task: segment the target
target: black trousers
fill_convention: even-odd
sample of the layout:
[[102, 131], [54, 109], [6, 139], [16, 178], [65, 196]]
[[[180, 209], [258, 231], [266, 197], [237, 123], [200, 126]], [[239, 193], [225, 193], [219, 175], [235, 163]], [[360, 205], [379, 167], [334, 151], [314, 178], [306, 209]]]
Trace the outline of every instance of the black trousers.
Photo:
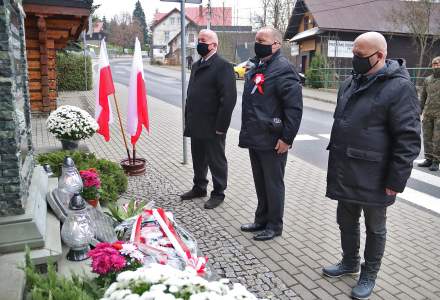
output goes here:
[[271, 229], [277, 231], [282, 231], [283, 225], [283, 220], [285, 193], [284, 176], [287, 159], [287, 153], [279, 155], [275, 150], [261, 150], [249, 149], [250, 158], [255, 185], [258, 201], [257, 209], [255, 215], [255, 223], [265, 224], [267, 229]]
[[193, 180], [194, 184], [194, 188], [201, 190], [206, 190], [209, 181], [207, 180], [208, 166], [211, 173], [214, 188], [211, 195], [222, 196], [224, 197], [224, 192], [227, 186], [227, 177], [228, 169], [227, 160], [225, 154], [225, 142], [226, 134], [221, 135], [216, 135], [216, 137], [211, 139], [203, 139], [191, 138], [191, 149], [193, 164], [194, 176]]
[[386, 241], [386, 207], [369, 206], [356, 204], [342, 201], [339, 200], [337, 210], [337, 220], [341, 233], [341, 245], [343, 252], [343, 261], [349, 265], [359, 264], [360, 260], [359, 252], [360, 244], [360, 225], [359, 220], [362, 210], [364, 213], [366, 232], [366, 241], [364, 253], [365, 265], [366, 271], [372, 275], [376, 275], [380, 268], [382, 258], [384, 253]]

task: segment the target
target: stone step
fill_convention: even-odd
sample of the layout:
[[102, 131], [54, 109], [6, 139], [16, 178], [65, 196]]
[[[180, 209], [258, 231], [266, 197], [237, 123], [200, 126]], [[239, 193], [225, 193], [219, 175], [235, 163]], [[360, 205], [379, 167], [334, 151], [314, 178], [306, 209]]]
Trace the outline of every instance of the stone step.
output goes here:
[[[25, 276], [23, 271], [18, 268], [20, 266], [24, 266], [25, 258], [25, 253], [24, 251], [18, 252], [6, 254], [0, 256], [0, 292], [1, 290], [0, 300], [22, 300], [25, 286]], [[62, 257], [62, 249], [60, 233], [60, 222], [52, 213], [48, 212], [47, 215], [46, 238], [44, 246], [31, 251], [31, 258], [35, 265], [45, 265], [49, 259], [52, 262], [57, 263]]]

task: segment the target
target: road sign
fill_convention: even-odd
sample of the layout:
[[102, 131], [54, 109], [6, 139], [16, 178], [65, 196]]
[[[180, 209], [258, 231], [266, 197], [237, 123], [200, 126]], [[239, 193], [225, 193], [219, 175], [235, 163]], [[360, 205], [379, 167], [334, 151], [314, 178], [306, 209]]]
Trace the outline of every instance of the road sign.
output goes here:
[[[186, 3], [197, 4], [201, 4], [202, 2], [202, 0], [185, 0]], [[161, 0], [159, 1], [168, 2], [177, 2], [179, 3], [183, 1], [180, 0]]]

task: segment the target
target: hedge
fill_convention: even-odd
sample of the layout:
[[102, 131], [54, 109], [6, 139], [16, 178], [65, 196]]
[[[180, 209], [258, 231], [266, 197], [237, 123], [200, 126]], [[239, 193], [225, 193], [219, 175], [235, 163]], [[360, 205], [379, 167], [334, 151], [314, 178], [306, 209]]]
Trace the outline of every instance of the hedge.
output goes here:
[[85, 170], [91, 168], [96, 168], [100, 176], [102, 192], [100, 201], [103, 205], [117, 201], [120, 194], [124, 193], [127, 189], [128, 179], [119, 164], [103, 159], [97, 158], [94, 154], [77, 151], [58, 151], [49, 153], [39, 154], [36, 159], [40, 165], [49, 164], [54, 172], [55, 176], [59, 177], [61, 174], [61, 169], [65, 156], [71, 156], [78, 170]]
[[[82, 91], [86, 90], [84, 68], [84, 55], [80, 53], [70, 52], [57, 52], [57, 79], [58, 91]], [[92, 65], [91, 58], [87, 55], [87, 90], [91, 90], [93, 88], [92, 73]]]

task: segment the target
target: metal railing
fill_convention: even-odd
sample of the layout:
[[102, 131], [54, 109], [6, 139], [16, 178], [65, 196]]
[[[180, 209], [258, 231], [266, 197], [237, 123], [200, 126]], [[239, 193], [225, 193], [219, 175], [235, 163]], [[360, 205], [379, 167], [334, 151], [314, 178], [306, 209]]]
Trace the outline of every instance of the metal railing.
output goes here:
[[[339, 88], [340, 84], [352, 74], [352, 68], [322, 68], [318, 69], [310, 69], [306, 72], [306, 76], [305, 81], [307, 86], [318, 88], [333, 89]], [[423, 84], [423, 80], [428, 76], [432, 74], [432, 68], [407, 68], [410, 75], [411, 80], [415, 85], [419, 86]], [[309, 75], [314, 74], [311, 76]]]

